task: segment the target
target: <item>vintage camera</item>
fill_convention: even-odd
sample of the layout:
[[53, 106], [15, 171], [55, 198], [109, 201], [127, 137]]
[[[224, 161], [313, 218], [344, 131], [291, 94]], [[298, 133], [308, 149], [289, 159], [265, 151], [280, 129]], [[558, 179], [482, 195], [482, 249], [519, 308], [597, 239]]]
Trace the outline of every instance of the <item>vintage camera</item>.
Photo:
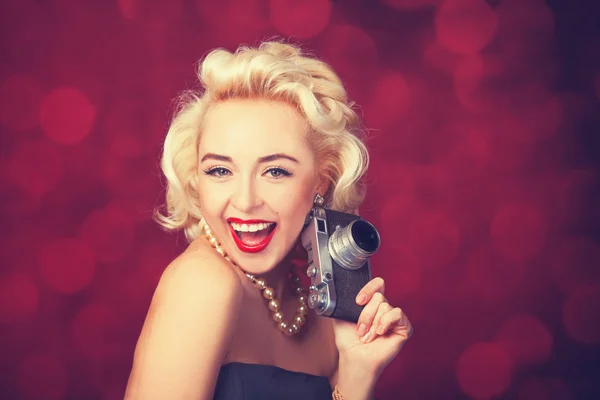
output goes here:
[[309, 307], [319, 315], [342, 320], [357, 322], [363, 307], [356, 304], [356, 297], [365, 284], [371, 280], [371, 275], [369, 259], [378, 249], [380, 245], [380, 237], [374, 226], [368, 222], [355, 215], [314, 206], [307, 218], [307, 224], [302, 234], [302, 244], [308, 253], [308, 263], [307, 274], [311, 279], [310, 292], [308, 298]]

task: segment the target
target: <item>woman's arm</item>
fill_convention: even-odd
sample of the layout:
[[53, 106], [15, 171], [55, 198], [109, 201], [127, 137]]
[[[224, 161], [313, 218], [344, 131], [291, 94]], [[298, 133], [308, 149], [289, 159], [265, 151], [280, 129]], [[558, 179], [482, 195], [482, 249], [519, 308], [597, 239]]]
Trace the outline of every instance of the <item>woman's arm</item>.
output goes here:
[[236, 273], [221, 259], [212, 256], [201, 250], [196, 250], [182, 255], [167, 267], [156, 290], [135, 351], [133, 366], [125, 395], [125, 399], [212, 399], [218, 373], [235, 325], [241, 298], [241, 283]]

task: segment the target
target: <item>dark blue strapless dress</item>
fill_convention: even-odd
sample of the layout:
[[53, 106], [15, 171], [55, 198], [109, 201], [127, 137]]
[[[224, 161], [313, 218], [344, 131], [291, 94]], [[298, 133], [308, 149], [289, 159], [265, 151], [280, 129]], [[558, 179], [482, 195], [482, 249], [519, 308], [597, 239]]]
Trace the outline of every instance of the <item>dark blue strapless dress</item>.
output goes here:
[[284, 400], [331, 400], [332, 390], [328, 378], [299, 372], [295, 372], [269, 365], [233, 362], [221, 366], [214, 394], [213, 400]]

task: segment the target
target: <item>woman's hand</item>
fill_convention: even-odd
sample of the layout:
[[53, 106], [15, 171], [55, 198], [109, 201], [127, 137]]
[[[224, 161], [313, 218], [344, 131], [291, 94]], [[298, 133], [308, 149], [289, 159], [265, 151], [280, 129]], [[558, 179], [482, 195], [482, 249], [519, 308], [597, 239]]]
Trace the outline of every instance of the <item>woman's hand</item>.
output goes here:
[[409, 320], [400, 308], [391, 306], [384, 296], [385, 285], [382, 278], [374, 278], [362, 288], [355, 300], [359, 305], [366, 305], [360, 315], [357, 324], [344, 321], [334, 320], [335, 341], [340, 357], [340, 363], [348, 363], [378, 376], [383, 370], [397, 355], [408, 338], [412, 335], [413, 329]]

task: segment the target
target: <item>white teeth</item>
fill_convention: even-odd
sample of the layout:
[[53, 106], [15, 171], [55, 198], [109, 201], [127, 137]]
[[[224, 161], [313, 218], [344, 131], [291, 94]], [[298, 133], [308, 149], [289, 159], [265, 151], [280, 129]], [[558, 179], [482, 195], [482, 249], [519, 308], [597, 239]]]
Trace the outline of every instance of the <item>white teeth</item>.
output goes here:
[[231, 226], [232, 226], [234, 230], [242, 232], [254, 232], [266, 229], [275, 223], [269, 223], [247, 224], [240, 224], [231, 222]]

